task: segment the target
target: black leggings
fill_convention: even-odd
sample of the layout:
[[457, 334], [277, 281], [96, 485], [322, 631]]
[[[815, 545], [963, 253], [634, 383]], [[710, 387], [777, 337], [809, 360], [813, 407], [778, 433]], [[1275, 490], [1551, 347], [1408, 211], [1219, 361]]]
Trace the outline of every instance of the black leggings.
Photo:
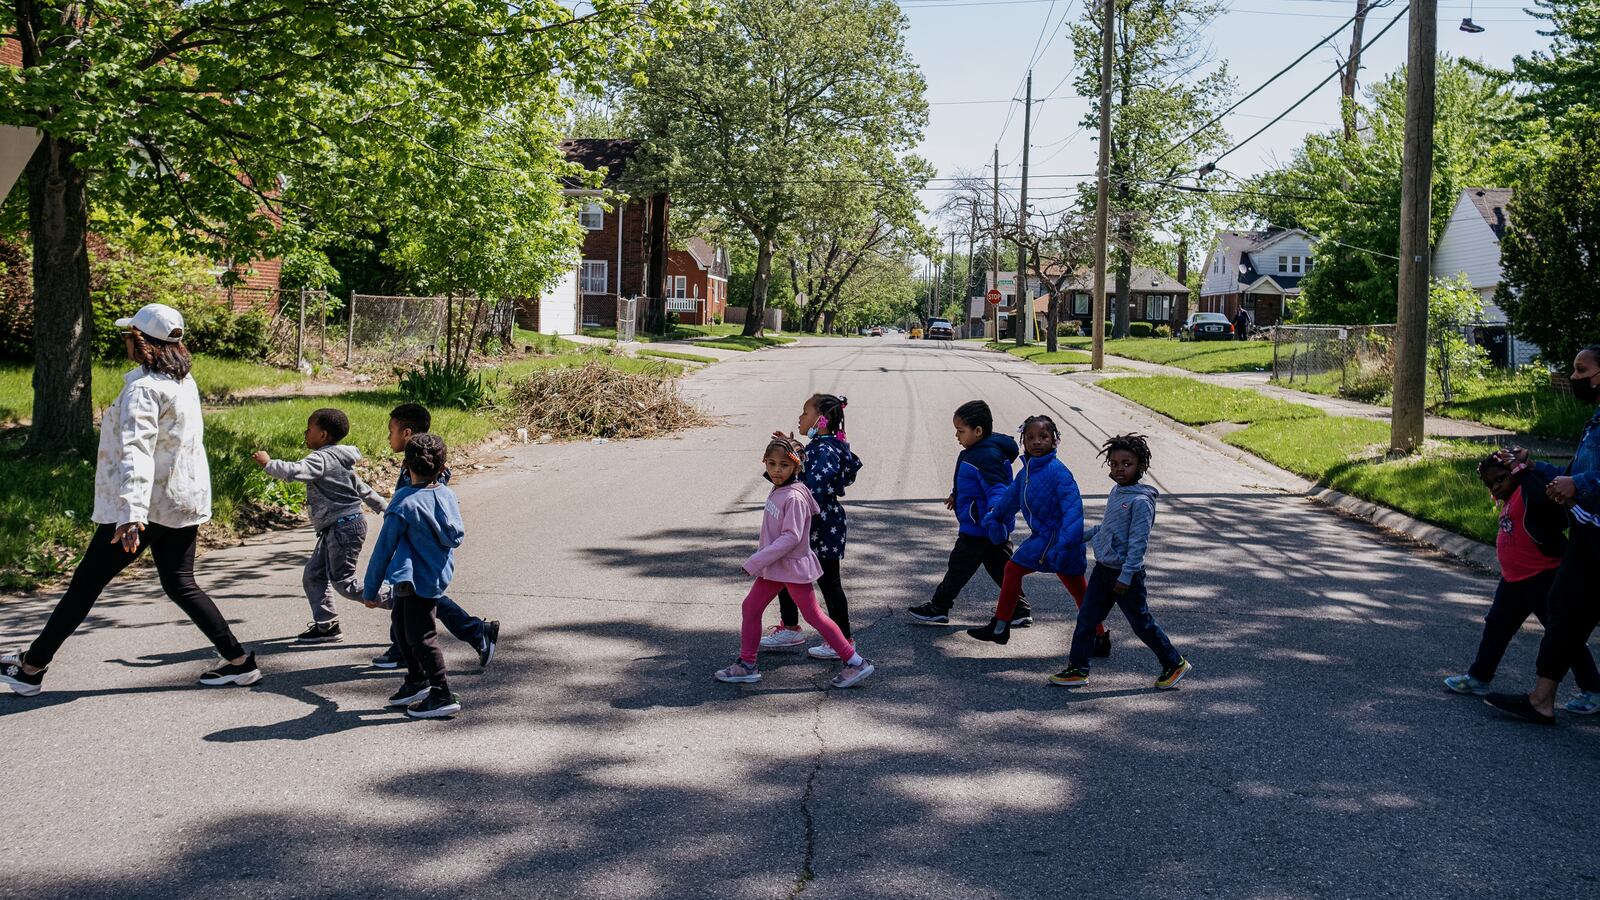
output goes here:
[[1586, 643], [1600, 621], [1600, 526], [1573, 524], [1569, 540], [1549, 595], [1548, 623], [1536, 659], [1537, 676], [1561, 682], [1581, 653], [1586, 652]]
[[395, 586], [393, 607], [391, 613], [391, 637], [399, 649], [407, 670], [407, 681], [413, 683], [426, 683], [435, 688], [449, 691], [444, 657], [437, 641], [437, 624], [434, 611], [439, 599], [416, 596], [412, 583], [403, 582]]
[[116, 527], [107, 523], [99, 525], [61, 600], [51, 614], [41, 634], [26, 651], [25, 660], [31, 666], [48, 667], [60, 645], [80, 626], [106, 586], [148, 546], [164, 592], [206, 635], [223, 658], [232, 660], [245, 654], [213, 600], [195, 583], [194, 570], [198, 526], [173, 528], [151, 523], [144, 525], [137, 550], [127, 553], [119, 543], [111, 543]]
[[[852, 637], [846, 596], [842, 586], [840, 570], [841, 559], [819, 559], [823, 572], [816, 581], [824, 599], [828, 615], [839, 627], [847, 639]], [[780, 618], [783, 624], [791, 628], [797, 628], [800, 620], [798, 609], [786, 589], [779, 593]]]

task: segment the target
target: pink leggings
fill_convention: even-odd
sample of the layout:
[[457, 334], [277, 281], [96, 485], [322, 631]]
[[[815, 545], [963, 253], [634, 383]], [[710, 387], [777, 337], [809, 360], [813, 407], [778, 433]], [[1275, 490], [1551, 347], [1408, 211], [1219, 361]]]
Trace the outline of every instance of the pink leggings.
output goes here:
[[787, 589], [799, 610], [802, 619], [819, 633], [827, 644], [837, 652], [841, 660], [848, 661], [855, 653], [853, 644], [845, 638], [839, 626], [820, 610], [811, 584], [784, 583], [757, 578], [742, 604], [741, 660], [749, 665], [756, 662], [762, 630], [762, 621], [764, 612], [781, 590]]

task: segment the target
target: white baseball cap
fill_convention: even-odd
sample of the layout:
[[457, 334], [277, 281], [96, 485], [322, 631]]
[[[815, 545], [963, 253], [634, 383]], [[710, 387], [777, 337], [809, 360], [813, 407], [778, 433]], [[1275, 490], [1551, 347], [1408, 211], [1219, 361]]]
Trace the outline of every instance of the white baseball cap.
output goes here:
[[178, 341], [182, 339], [184, 330], [183, 318], [178, 310], [163, 304], [148, 304], [137, 311], [133, 317], [117, 319], [114, 324], [119, 328], [133, 327], [145, 335], [160, 341]]

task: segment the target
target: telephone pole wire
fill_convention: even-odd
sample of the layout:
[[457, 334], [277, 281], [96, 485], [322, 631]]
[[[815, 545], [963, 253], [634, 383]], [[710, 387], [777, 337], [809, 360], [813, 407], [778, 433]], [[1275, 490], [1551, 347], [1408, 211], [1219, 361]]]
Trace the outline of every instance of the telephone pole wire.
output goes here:
[[1399, 283], [1390, 453], [1397, 455], [1414, 453], [1423, 446], [1430, 267], [1431, 173], [1434, 138], [1435, 92], [1437, 41], [1437, 0], [1413, 0], [1410, 11], [1406, 114], [1401, 199]]
[[1101, 0], [1103, 14], [1102, 29], [1103, 33], [1100, 81], [1099, 138], [1097, 173], [1097, 199], [1095, 217], [1095, 264], [1091, 327], [1092, 339], [1091, 369], [1100, 370], [1104, 364], [1105, 319], [1107, 306], [1106, 283], [1109, 199], [1109, 147], [1111, 139], [1111, 103], [1114, 48], [1115, 0]]

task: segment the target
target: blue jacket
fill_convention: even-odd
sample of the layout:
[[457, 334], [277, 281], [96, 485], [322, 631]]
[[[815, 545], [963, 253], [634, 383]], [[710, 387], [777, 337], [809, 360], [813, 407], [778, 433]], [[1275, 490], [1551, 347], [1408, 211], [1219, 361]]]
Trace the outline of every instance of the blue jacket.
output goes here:
[[987, 538], [988, 532], [983, 523], [987, 514], [999, 500], [1012, 481], [1012, 465], [1020, 453], [1015, 441], [1007, 435], [991, 434], [972, 447], [962, 451], [958, 457], [954, 475], [952, 493], [960, 534]]
[[1092, 542], [1097, 563], [1120, 570], [1119, 583], [1131, 584], [1135, 576], [1143, 571], [1149, 537], [1156, 515], [1157, 490], [1147, 485], [1137, 483], [1129, 486], [1115, 485], [1107, 498], [1105, 512], [1100, 524], [1089, 528], [1084, 535], [1086, 541]]
[[459, 547], [464, 537], [464, 527], [456, 497], [448, 487], [416, 488], [408, 484], [397, 489], [390, 502], [365, 575], [363, 595], [366, 600], [377, 600], [379, 588], [385, 581], [396, 585], [410, 581], [417, 596], [427, 598], [441, 597], [453, 578], [453, 549]]
[[843, 559], [847, 535], [846, 513], [839, 500], [854, 481], [863, 463], [835, 434], [812, 437], [806, 448], [803, 480], [820, 507], [820, 512], [813, 516], [810, 544], [820, 559]]
[[1083, 536], [1083, 508], [1080, 494], [1073, 476], [1054, 451], [1039, 457], [1025, 456], [1022, 470], [984, 520], [989, 540], [1002, 544], [1012, 529], [1019, 509], [1032, 530], [1031, 536], [1013, 553], [1012, 560], [1027, 569], [1065, 574], [1083, 574], [1087, 568]]
[[1586, 425], [1574, 456], [1564, 471], [1546, 463], [1537, 463], [1536, 467], [1540, 475], [1548, 479], [1563, 475], [1573, 477], [1576, 490], [1576, 502], [1571, 509], [1572, 518], [1577, 522], [1592, 526], [1600, 526], [1600, 410], [1597, 410]]

